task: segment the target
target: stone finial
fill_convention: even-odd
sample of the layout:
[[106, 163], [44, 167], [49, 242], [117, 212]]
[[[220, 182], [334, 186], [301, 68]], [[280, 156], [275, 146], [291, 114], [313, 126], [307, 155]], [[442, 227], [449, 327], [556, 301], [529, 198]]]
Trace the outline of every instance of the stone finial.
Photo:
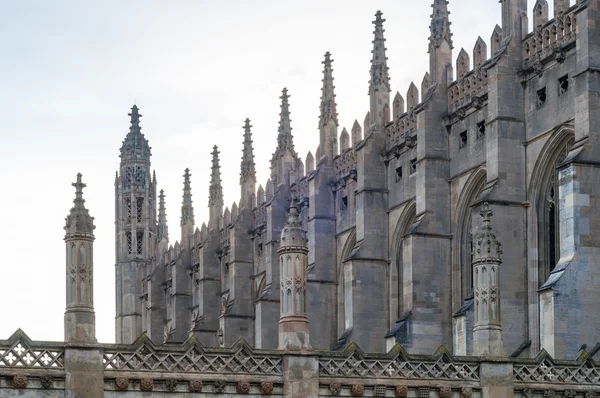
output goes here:
[[366, 136], [372, 123], [370, 111], [368, 111], [365, 116], [363, 125], [364, 129], [364, 132], [365, 136]]
[[168, 232], [168, 228], [166, 216], [166, 212], [165, 197], [164, 190], [161, 189], [159, 195], [159, 201], [157, 233], [157, 237], [158, 243], [164, 239], [168, 242], [169, 236]]
[[433, 11], [431, 15], [429, 46], [429, 53], [431, 53], [434, 49], [439, 47], [443, 41], [446, 41], [451, 49], [453, 48], [452, 34], [450, 29], [451, 23], [449, 19], [448, 2], [447, 0], [434, 0], [432, 6]]
[[475, 44], [473, 51], [473, 58], [474, 68], [479, 68], [487, 59], [487, 45], [483, 39], [479, 36]]
[[231, 221], [234, 222], [235, 222], [239, 214], [239, 209], [236, 202], [234, 201], [231, 208]]
[[500, 50], [503, 40], [503, 35], [502, 28], [497, 24], [496, 24], [491, 36], [490, 40], [491, 52], [491, 56], [493, 56]]
[[281, 108], [279, 125], [278, 132], [278, 144], [277, 149], [275, 153], [279, 156], [282, 156], [285, 150], [289, 150], [295, 153], [294, 148], [290, 115], [291, 113], [289, 110], [289, 96], [287, 88], [283, 88], [281, 98]]
[[244, 133], [243, 154], [241, 163], [240, 184], [243, 184], [247, 182], [256, 182], [256, 176], [255, 165], [252, 142], [253, 144], [251, 130], [250, 119], [246, 118], [244, 126]]
[[268, 201], [272, 199], [274, 195], [274, 187], [273, 183], [271, 179], [268, 179], [266, 185], [265, 193], [266, 195], [266, 200]]
[[570, 7], [570, 1], [568, 0], [554, 0], [554, 14], [555, 18], [561, 15], [565, 14]]
[[79, 235], [85, 235], [90, 236], [93, 240], [93, 232], [95, 228], [93, 221], [95, 219], [89, 215], [89, 211], [85, 207], [85, 201], [83, 198], [83, 188], [87, 187], [82, 181], [82, 174], [78, 172], [76, 182], [71, 185], [76, 188], [75, 198], [73, 202], [74, 204], [70, 211], [70, 212], [66, 219], [66, 224], [64, 228], [66, 232], [65, 239]]
[[405, 113], [404, 108], [405, 104], [404, 99], [399, 92], [397, 92], [394, 98], [393, 103], [393, 115], [394, 119], [396, 119], [403, 114]]
[[306, 169], [306, 173], [307, 175], [312, 172], [314, 171], [315, 165], [315, 160], [311, 152], [309, 151], [306, 157], [305, 164]]
[[333, 81], [334, 80], [332, 72], [333, 72], [331, 55], [329, 51], [325, 53], [325, 58], [323, 62], [324, 68], [323, 72], [321, 100], [319, 122], [319, 128], [325, 127], [329, 121], [333, 121], [336, 127], [338, 124], [338, 116], [336, 106]]
[[350, 136], [346, 128], [343, 128], [343, 129], [340, 135], [340, 154], [350, 148]]
[[429, 72], [426, 72], [422, 81], [421, 86], [421, 95], [424, 97], [428, 91], [431, 86], [431, 78]]
[[191, 190], [190, 173], [189, 168], [185, 168], [184, 179], [183, 199], [181, 211], [181, 226], [186, 225], [189, 221], [193, 226], [194, 222], [194, 211], [193, 207]]
[[411, 82], [407, 94], [407, 109], [411, 109], [415, 107], [415, 106], [419, 104], [419, 91], [417, 87], [414, 83], [415, 82]]
[[534, 27], [538, 27], [544, 25], [548, 22], [549, 12], [549, 8], [547, 0], [537, 0], [534, 5], [533, 10], [533, 23]]
[[501, 259], [502, 250], [501, 245], [492, 231], [491, 222], [491, 217], [494, 215], [488, 203], [484, 203], [480, 212], [483, 224], [481, 233], [477, 235], [475, 244], [474, 263], [481, 261], [491, 261], [499, 263], [501, 262], [500, 257]]
[[389, 75], [389, 69], [387, 65], [387, 60], [384, 33], [383, 23], [386, 20], [382, 18], [382, 13], [378, 10], [375, 16], [375, 21], [372, 22], [375, 25], [373, 45], [371, 65], [370, 82], [370, 92], [372, 91], [387, 90], [388, 94], [390, 92]]
[[259, 185], [257, 192], [257, 204], [261, 204], [265, 202], [265, 191], [262, 185], [263, 184]]
[[231, 217], [231, 213], [228, 206], [226, 208], [223, 215], [223, 226], [226, 227], [230, 225], [232, 220]]
[[147, 140], [141, 132], [140, 119], [142, 116], [139, 112], [139, 108], [134, 104], [129, 114], [130, 118], [130, 127], [129, 132], [124, 140], [120, 151], [121, 153], [121, 161], [130, 160], [134, 160], [146, 162], [150, 162], [151, 149]]
[[464, 50], [466, 49], [462, 48], [461, 49], [457, 58], [456, 65], [457, 80], [458, 79], [460, 79], [465, 75], [471, 70], [470, 65], [470, 61], [469, 54]]

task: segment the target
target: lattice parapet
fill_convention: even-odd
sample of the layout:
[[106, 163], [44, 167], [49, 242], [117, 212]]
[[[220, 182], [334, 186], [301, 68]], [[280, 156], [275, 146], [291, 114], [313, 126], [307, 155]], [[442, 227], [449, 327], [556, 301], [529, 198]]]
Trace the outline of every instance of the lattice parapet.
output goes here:
[[426, 360], [406, 358], [400, 355], [386, 358], [369, 358], [357, 352], [345, 357], [319, 358], [319, 374], [323, 377], [338, 377], [387, 379], [388, 378], [415, 379], [471, 381], [479, 382], [479, 363], [452, 360], [447, 356], [442, 356], [436, 359]]
[[335, 158], [334, 165], [335, 179], [339, 181], [340, 180], [350, 178], [356, 176], [357, 170], [357, 155], [355, 149], [350, 149], [342, 154]]
[[600, 370], [598, 364], [591, 361], [581, 361], [581, 363], [574, 362], [570, 364], [557, 364], [549, 359], [544, 359], [541, 363], [525, 364], [516, 363], [514, 366], [514, 383], [556, 384], [587, 385], [600, 385]]
[[50, 346], [31, 344], [22, 338], [11, 344], [2, 344], [7, 342], [0, 342], [0, 368], [45, 368], [64, 369], [64, 347], [56, 345]]
[[575, 14], [578, 6], [573, 6], [564, 14], [560, 15], [543, 25], [536, 27], [534, 31], [525, 37], [523, 41], [523, 56], [525, 64], [525, 68], [531, 66], [541, 59], [545, 58], [571, 43], [575, 42], [577, 26], [577, 18]]
[[396, 118], [391, 124], [386, 125], [386, 149], [389, 151], [396, 147], [403, 146], [406, 142], [411, 140], [411, 138], [416, 137], [417, 123], [416, 115], [412, 112], [408, 112]]
[[155, 348], [145, 343], [134, 349], [116, 349], [106, 348], [103, 358], [105, 370], [122, 371], [184, 372], [227, 374], [242, 374], [272, 376], [282, 376], [282, 358], [278, 356], [254, 353], [244, 346], [230, 351], [222, 350], [209, 351], [200, 346], [192, 346], [185, 349], [178, 350], [173, 347], [169, 348]]
[[483, 67], [469, 72], [465, 76], [453, 83], [448, 88], [448, 94], [449, 114], [471, 103], [474, 99], [483, 97], [488, 91], [488, 74], [486, 68]]
[[253, 225], [255, 229], [258, 229], [266, 226], [266, 202], [264, 202], [260, 204], [254, 209], [253, 218]]

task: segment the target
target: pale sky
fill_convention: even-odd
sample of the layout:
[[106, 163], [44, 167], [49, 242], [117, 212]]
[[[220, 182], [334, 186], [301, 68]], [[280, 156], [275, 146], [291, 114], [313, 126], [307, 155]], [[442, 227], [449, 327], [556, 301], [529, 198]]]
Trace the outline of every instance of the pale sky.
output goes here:
[[[264, 185], [269, 174], [269, 160], [276, 143], [281, 88], [288, 87], [295, 146], [302, 159], [318, 145], [317, 129], [323, 54], [332, 52], [340, 127], [350, 129], [355, 118], [362, 124], [368, 108], [368, 85], [374, 13], [380, 8], [384, 16], [392, 90], [405, 94], [412, 80], [419, 87], [428, 66], [427, 44], [431, 0], [317, 0], [129, 1], [3, 0], [0, 9], [0, 138], [0, 207], [4, 213], [0, 230], [0, 301], [4, 309], [0, 323], [0, 339], [7, 338], [19, 327], [36, 340], [62, 340], [65, 302], [65, 277], [64, 220], [72, 205], [76, 173], [83, 173], [85, 204], [95, 218], [94, 274], [97, 335], [99, 342], [114, 342], [114, 244], [114, 177], [119, 165], [119, 148], [129, 128], [129, 111], [135, 100], [140, 109], [142, 130], [152, 146], [152, 169], [156, 170], [159, 189], [165, 189], [171, 244], [180, 237], [179, 222], [184, 168], [190, 167], [197, 226], [206, 221], [212, 145], [219, 145], [226, 206], [239, 199], [239, 171], [245, 118], [251, 118], [258, 179]], [[450, 0], [455, 58], [463, 46], [470, 54], [479, 34], [487, 42], [501, 16], [499, 0]]]

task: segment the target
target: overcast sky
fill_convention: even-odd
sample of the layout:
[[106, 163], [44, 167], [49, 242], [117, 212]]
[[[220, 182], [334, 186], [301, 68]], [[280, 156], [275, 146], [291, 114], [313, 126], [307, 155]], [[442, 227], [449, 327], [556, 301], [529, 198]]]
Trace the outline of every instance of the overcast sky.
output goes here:
[[[197, 225], [206, 220], [212, 145], [219, 145], [226, 206], [239, 199], [239, 168], [245, 117], [251, 118], [258, 177], [263, 186], [269, 174], [269, 159], [276, 145], [280, 89], [288, 87], [295, 147], [303, 160], [310, 149], [314, 155], [318, 140], [318, 115], [323, 55], [328, 50], [332, 53], [340, 126], [350, 128], [356, 118], [361, 124], [368, 109], [368, 77], [374, 14], [380, 8], [384, 15], [392, 90], [405, 94], [412, 80], [418, 87], [428, 67], [427, 43], [431, 0], [317, 0], [129, 1], [3, 0], [0, 10], [0, 135], [0, 207], [3, 213], [0, 235], [0, 302], [4, 309], [0, 323], [0, 340], [20, 328], [37, 340], [62, 340], [65, 299], [65, 274], [64, 223], [74, 197], [73, 182], [80, 171], [87, 186], [83, 195], [97, 227], [94, 259], [97, 336], [100, 342], [114, 342], [114, 177], [119, 165], [119, 149], [129, 127], [128, 113], [135, 100], [140, 109], [142, 130], [152, 145], [152, 168], [156, 170], [159, 189], [165, 189], [171, 244], [180, 237], [179, 221], [184, 169], [190, 167]], [[479, 34], [487, 43], [495, 25], [501, 21], [499, 0], [450, 0], [455, 58], [462, 46], [470, 53]]]

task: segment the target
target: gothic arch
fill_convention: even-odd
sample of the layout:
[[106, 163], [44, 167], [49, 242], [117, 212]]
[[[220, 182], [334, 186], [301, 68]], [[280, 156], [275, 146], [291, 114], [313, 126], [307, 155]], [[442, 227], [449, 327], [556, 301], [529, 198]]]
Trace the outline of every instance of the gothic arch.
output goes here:
[[457, 311], [461, 307], [464, 300], [472, 295], [472, 283], [471, 250], [470, 246], [471, 238], [470, 233], [472, 224], [471, 219], [472, 214], [471, 211], [472, 204], [481, 192], [485, 184], [487, 177], [486, 168], [482, 166], [473, 172], [469, 177], [463, 188], [459, 197], [456, 213], [457, 216], [454, 228], [452, 258], [452, 291], [453, 311]]
[[[528, 277], [529, 325], [532, 347], [536, 352], [539, 348], [539, 300], [538, 289], [546, 280], [559, 258], [558, 223], [558, 209], [553, 200], [558, 194], [556, 183], [556, 168], [564, 159], [568, 153], [574, 141], [574, 127], [569, 124], [560, 127], [554, 131], [540, 152], [531, 175], [528, 188], [528, 200], [530, 204], [527, 217], [528, 261]], [[553, 240], [552, 244], [549, 240]]]
[[338, 290], [338, 312], [338, 338], [347, 329], [351, 326], [352, 322], [351, 317], [346, 314], [352, 305], [351, 300], [351, 287], [352, 281], [347, 281], [345, 277], [344, 264], [356, 245], [356, 231], [354, 228], [350, 233], [343, 247], [337, 272]]
[[414, 221], [416, 216], [416, 202], [413, 200], [405, 206], [394, 231], [393, 237], [391, 241], [390, 254], [391, 254], [388, 283], [390, 313], [390, 328], [398, 320], [401, 313], [406, 312], [402, 309], [403, 281], [402, 275], [403, 265], [403, 243], [407, 233]]

